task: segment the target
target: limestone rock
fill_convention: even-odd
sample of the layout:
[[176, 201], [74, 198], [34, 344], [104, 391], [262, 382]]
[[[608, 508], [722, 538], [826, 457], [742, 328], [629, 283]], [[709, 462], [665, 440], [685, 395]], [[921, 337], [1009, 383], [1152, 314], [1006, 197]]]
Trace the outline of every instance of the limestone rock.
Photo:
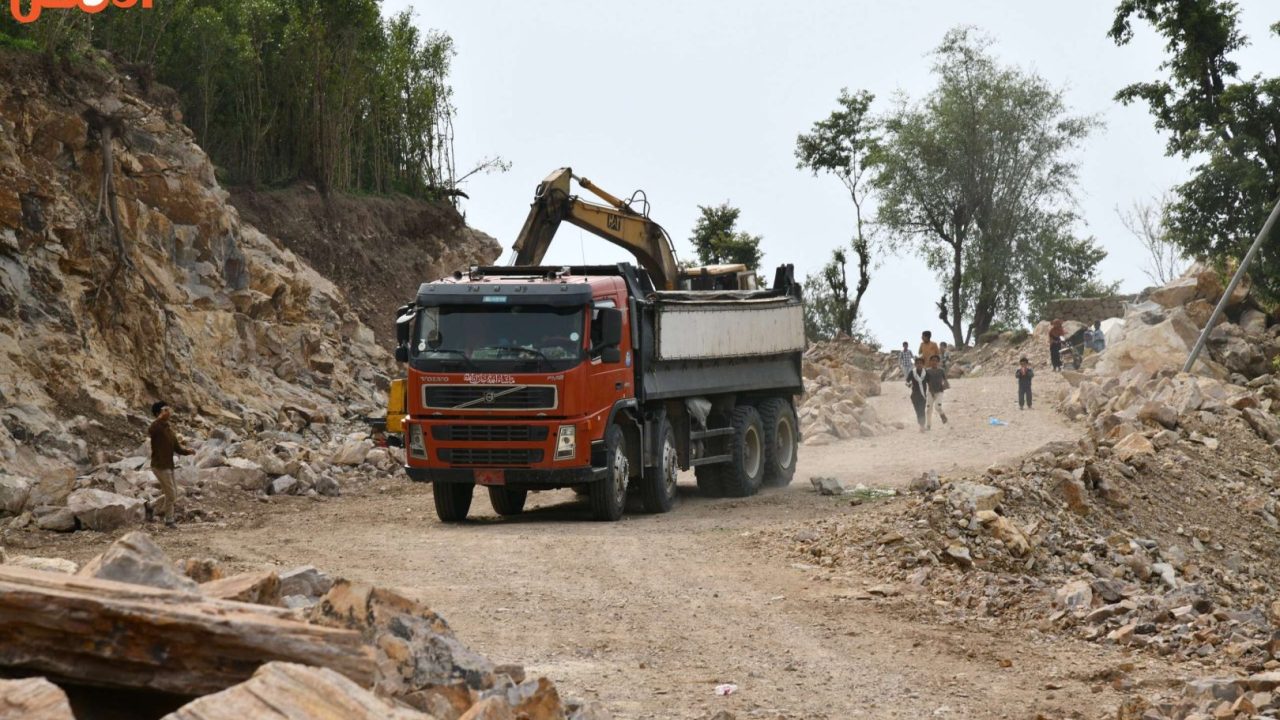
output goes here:
[[1172, 407], [1153, 401], [1148, 401], [1142, 405], [1137, 414], [1138, 419], [1148, 423], [1162, 426], [1170, 429], [1178, 427], [1178, 413]]
[[77, 574], [81, 576], [188, 592], [197, 592], [197, 584], [179, 570], [145, 532], [135, 531], [125, 535], [114, 543], [103, 553], [86, 564]]
[[248, 681], [211, 695], [200, 698], [165, 716], [163, 720], [298, 720], [305, 718], [342, 718], [346, 720], [433, 720], [429, 715], [391, 704], [333, 670], [281, 662], [271, 662], [260, 667]]
[[0, 680], [0, 720], [75, 720], [69, 701], [63, 690], [44, 678], [30, 678], [21, 680]]
[[268, 488], [268, 493], [272, 495], [285, 495], [296, 494], [301, 488], [301, 483], [294, 477], [287, 475], [283, 475], [272, 480]]
[[280, 593], [284, 596], [291, 596], [320, 597], [329, 591], [334, 583], [333, 579], [327, 574], [310, 565], [290, 569], [280, 574]]
[[22, 513], [26, 507], [32, 484], [31, 480], [22, 477], [9, 475], [0, 475], [0, 516], [7, 514], [16, 516]]
[[12, 566], [47, 572], [74, 575], [80, 567], [74, 562], [66, 559], [23, 556], [19, 555], [3, 559], [3, 563]]
[[245, 490], [256, 491], [262, 491], [267, 487], [268, 474], [259, 467], [218, 466], [220, 467], [205, 468], [199, 469], [199, 478], [202, 483], [212, 484], [227, 487], [237, 487]]
[[1056, 591], [1054, 601], [1054, 606], [1070, 611], [1088, 610], [1091, 606], [1093, 601], [1093, 591], [1089, 582], [1080, 580], [1067, 583]]
[[71, 493], [67, 500], [67, 508], [72, 512], [83, 527], [93, 530], [108, 531], [131, 525], [139, 524], [144, 520], [145, 508], [143, 501], [106, 491], [86, 488]]
[[1264, 335], [1267, 329], [1267, 318], [1266, 314], [1259, 310], [1250, 307], [1242, 312], [1238, 324], [1244, 333], [1251, 335]]
[[281, 582], [279, 576], [273, 571], [243, 573], [199, 584], [199, 591], [207, 597], [264, 605], [275, 606], [280, 605], [281, 597]]
[[64, 507], [41, 506], [35, 509], [33, 513], [37, 527], [43, 530], [59, 532], [71, 532], [77, 529], [78, 524], [75, 513], [71, 509]]
[[430, 687], [465, 682], [468, 687], [480, 691], [492, 688], [495, 679], [492, 663], [459, 642], [443, 618], [421, 605], [389, 590], [344, 581], [339, 581], [310, 612], [309, 619], [314, 623], [359, 631], [376, 651], [375, 689], [381, 693], [400, 696]]
[[844, 486], [838, 479], [830, 477], [811, 477], [810, 481], [818, 494], [826, 496], [836, 496], [845, 494], [847, 490]]
[[374, 447], [372, 441], [365, 439], [350, 440], [345, 443], [331, 456], [330, 461], [333, 465], [356, 466], [363, 464]]
[[1123, 462], [1131, 462], [1135, 457], [1146, 455], [1154, 455], [1156, 451], [1152, 443], [1141, 432], [1131, 432], [1113, 447], [1113, 451], [1118, 459]]
[[1191, 276], [1177, 279], [1166, 285], [1153, 291], [1149, 297], [1151, 301], [1157, 303], [1166, 308], [1174, 308], [1186, 305], [1197, 298], [1199, 288], [1198, 277]]
[[994, 511], [1004, 499], [1004, 493], [1001, 489], [991, 486], [967, 482], [959, 482], [950, 486], [949, 499], [953, 505], [967, 509], [971, 512], [986, 511]]
[[1257, 408], [1245, 408], [1242, 413], [1245, 420], [1258, 436], [1270, 443], [1280, 442], [1280, 421], [1277, 417]]

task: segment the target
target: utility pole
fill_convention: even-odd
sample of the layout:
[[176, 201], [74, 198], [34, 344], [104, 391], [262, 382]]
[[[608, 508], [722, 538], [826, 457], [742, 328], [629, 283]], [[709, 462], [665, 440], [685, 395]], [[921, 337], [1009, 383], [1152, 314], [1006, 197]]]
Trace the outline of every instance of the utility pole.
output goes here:
[[1243, 259], [1192, 350], [1183, 368], [1183, 372], [1190, 372], [1205, 344], [1209, 335], [1224, 311], [1232, 294], [1239, 284], [1244, 276], [1248, 267], [1265, 239], [1269, 237], [1280, 215], [1280, 198], [1276, 204], [1258, 235]]

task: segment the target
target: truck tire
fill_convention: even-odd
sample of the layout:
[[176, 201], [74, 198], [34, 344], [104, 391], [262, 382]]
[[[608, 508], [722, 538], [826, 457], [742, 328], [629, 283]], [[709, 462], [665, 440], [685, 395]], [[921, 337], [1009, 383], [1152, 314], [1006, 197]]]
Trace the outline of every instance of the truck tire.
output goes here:
[[433, 496], [436, 512], [439, 519], [444, 522], [460, 522], [465, 521], [473, 498], [474, 484], [470, 483], [455, 483], [433, 482]]
[[625, 445], [625, 436], [621, 428], [612, 424], [605, 433], [606, 466], [608, 470], [605, 477], [592, 483], [589, 492], [589, 496], [593, 519], [600, 521], [616, 521], [620, 519], [625, 509], [630, 468]]
[[658, 449], [658, 465], [644, 469], [641, 491], [641, 496], [644, 510], [649, 513], [657, 514], [669, 512], [673, 507], [677, 492], [677, 482], [680, 468], [674, 430], [665, 416], [661, 419], [657, 434], [660, 445]]
[[709, 498], [717, 498], [725, 496], [722, 480], [723, 465], [703, 465], [694, 468], [697, 485], [700, 495]]
[[772, 398], [763, 402], [759, 408], [764, 433], [765, 449], [765, 460], [764, 485], [772, 487], [780, 487], [788, 485], [794, 477], [798, 456], [798, 446], [799, 436], [797, 419], [791, 403], [782, 398]]
[[512, 516], [522, 514], [528, 494], [528, 490], [518, 490], [502, 487], [489, 487], [488, 491], [490, 502], [495, 512], [502, 516]]
[[762, 485], [765, 467], [765, 449], [764, 432], [759, 413], [753, 406], [744, 405], [735, 408], [731, 416], [731, 461], [721, 468], [721, 480], [724, 493], [731, 497], [747, 497], [757, 494]]

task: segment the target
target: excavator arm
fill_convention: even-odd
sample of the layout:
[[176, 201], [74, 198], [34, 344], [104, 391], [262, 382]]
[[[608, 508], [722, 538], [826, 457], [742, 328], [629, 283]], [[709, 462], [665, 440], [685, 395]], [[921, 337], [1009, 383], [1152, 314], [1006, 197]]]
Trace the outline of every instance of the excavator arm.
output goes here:
[[[670, 238], [662, 227], [642, 213], [632, 208], [630, 202], [623, 201], [600, 188], [587, 179], [575, 176], [570, 168], [560, 168], [552, 173], [538, 186], [530, 212], [513, 247], [515, 251], [514, 265], [540, 265], [561, 222], [568, 222], [628, 250], [648, 273], [656, 286], [666, 290], [673, 290], [679, 287], [680, 270]], [[584, 201], [570, 193], [573, 179], [607, 203], [603, 205]]]

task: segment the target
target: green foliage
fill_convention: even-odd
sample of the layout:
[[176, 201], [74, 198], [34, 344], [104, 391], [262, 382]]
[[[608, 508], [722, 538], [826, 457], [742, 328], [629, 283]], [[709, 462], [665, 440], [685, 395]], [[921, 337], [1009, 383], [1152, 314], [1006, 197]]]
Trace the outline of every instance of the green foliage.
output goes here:
[[[1248, 43], [1240, 31], [1238, 5], [1225, 0], [1123, 0], [1118, 6], [1110, 35], [1119, 46], [1132, 40], [1135, 20], [1150, 25], [1166, 42], [1167, 60], [1161, 65], [1162, 79], [1126, 86], [1116, 96], [1121, 103], [1145, 102], [1155, 119], [1156, 127], [1168, 135], [1167, 154], [1200, 162], [1190, 180], [1175, 189], [1175, 197], [1165, 216], [1170, 238], [1190, 256], [1208, 258], [1220, 267], [1242, 258], [1280, 194], [1280, 75], [1240, 78], [1241, 67], [1231, 57]], [[1280, 245], [1275, 235], [1262, 246], [1250, 270], [1256, 288], [1265, 298], [1280, 298]], [[1279, 22], [1270, 29], [1280, 37]]]
[[453, 105], [447, 79], [454, 48], [447, 34], [419, 32], [408, 13], [383, 19], [378, 0], [165, 0], [147, 12], [109, 10], [93, 16], [80, 12], [48, 12], [37, 22], [16, 30], [52, 55], [68, 55], [89, 44], [109, 51], [145, 83], [153, 79], [174, 87], [180, 97], [188, 125], [231, 182], [255, 185], [280, 185], [306, 178], [326, 190], [400, 192], [421, 196], [451, 190], [456, 178], [452, 152]]
[[39, 49], [38, 43], [28, 38], [23, 38], [15, 37], [0, 31], [0, 48], [4, 48], [25, 51], [35, 51]]
[[850, 94], [847, 89], [842, 89], [837, 101], [838, 107], [827, 118], [814, 123], [810, 133], [797, 137], [795, 154], [798, 168], [810, 170], [813, 174], [826, 173], [838, 178], [849, 194], [855, 210], [855, 225], [851, 246], [858, 259], [858, 280], [854, 294], [850, 299], [845, 267], [847, 260], [843, 249], [834, 250], [832, 259], [820, 274], [829, 305], [814, 311], [826, 316], [822, 321], [841, 331], [851, 334], [859, 314], [860, 302], [870, 284], [871, 254], [871, 234], [864, 219], [863, 210], [867, 199], [868, 159], [879, 141], [879, 124], [869, 113], [874, 96], [865, 90]]
[[1069, 156], [1097, 124], [1093, 118], [1069, 116], [1061, 93], [1036, 75], [998, 64], [990, 52], [991, 41], [968, 28], [952, 29], [934, 53], [938, 87], [919, 103], [902, 98], [884, 121], [885, 135], [868, 158], [878, 170], [872, 182], [879, 198], [877, 223], [889, 233], [890, 247], [916, 251], [938, 278], [945, 294], [938, 303], [941, 319], [950, 327], [957, 347], [985, 333], [999, 319], [1017, 320], [1026, 304], [1037, 305], [1052, 295], [1079, 295], [1095, 281], [1096, 264], [1105, 254], [1088, 240], [1074, 238], [1073, 196], [1078, 164]]
[[752, 272], [757, 271], [763, 257], [760, 245], [763, 237], [736, 230], [736, 224], [741, 211], [725, 202], [717, 206], [699, 206], [700, 215], [694, 226], [690, 239], [701, 265], [730, 264], [743, 264]]
[[818, 273], [808, 276], [805, 282], [805, 316], [806, 334], [812, 340], [826, 340], [840, 335], [857, 336], [859, 332], [856, 305], [851, 298], [847, 275], [847, 255], [841, 247], [832, 251], [832, 257]]

